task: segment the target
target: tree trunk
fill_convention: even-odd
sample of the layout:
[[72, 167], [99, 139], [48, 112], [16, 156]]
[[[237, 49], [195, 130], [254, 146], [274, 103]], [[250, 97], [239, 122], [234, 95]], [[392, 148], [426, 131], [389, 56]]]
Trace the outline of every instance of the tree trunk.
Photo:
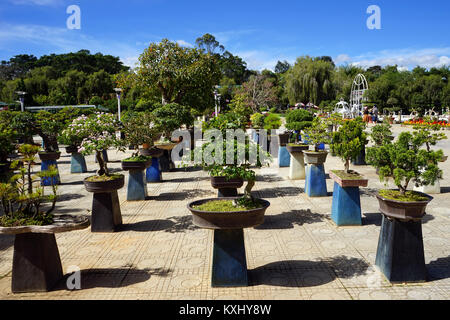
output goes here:
[[346, 159], [345, 165], [345, 169], [346, 173], [349, 173], [350, 169], [349, 171], [350, 163], [348, 159]]
[[249, 199], [253, 199], [252, 194], [251, 196], [251, 191], [255, 184], [255, 180], [248, 180], [247, 184], [244, 191], [244, 197]]
[[103, 153], [99, 151], [96, 151], [96, 156], [100, 169], [97, 173], [100, 176], [105, 175], [109, 175], [109, 174], [106, 163], [103, 158]]

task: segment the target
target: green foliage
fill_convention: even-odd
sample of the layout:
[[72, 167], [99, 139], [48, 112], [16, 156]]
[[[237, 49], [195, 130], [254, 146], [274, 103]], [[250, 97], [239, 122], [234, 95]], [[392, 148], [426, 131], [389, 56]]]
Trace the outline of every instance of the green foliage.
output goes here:
[[390, 142], [392, 141], [392, 132], [391, 130], [392, 126], [388, 123], [382, 123], [384, 124], [379, 124], [374, 126], [371, 130], [370, 136], [372, 140], [376, 146], [380, 146]]
[[[55, 207], [57, 199], [57, 185], [51, 185], [52, 194], [45, 195], [45, 187], [40, 187], [40, 178], [49, 178], [52, 182], [54, 177], [58, 175], [58, 169], [54, 166], [50, 166], [48, 170], [42, 171], [35, 175], [33, 173], [32, 164], [36, 155], [40, 148], [34, 145], [23, 144], [17, 149], [21, 155], [22, 166], [18, 159], [12, 163], [11, 168], [19, 170], [12, 177], [9, 183], [0, 183], [0, 210], [3, 214], [0, 218], [0, 225], [4, 227], [28, 225], [45, 225], [53, 223], [53, 217], [51, 213]], [[43, 205], [47, 202], [50, 202], [50, 207], [45, 210]]]
[[307, 135], [307, 140], [309, 145], [313, 145], [315, 149], [316, 153], [318, 150], [318, 146], [322, 143], [330, 143], [331, 140], [328, 131], [328, 126], [325, 120], [321, 118], [317, 117], [312, 121], [312, 125], [304, 130], [305, 135]]
[[165, 137], [170, 140], [172, 132], [180, 128], [184, 125], [188, 127], [193, 126], [194, 119], [192, 115], [189, 107], [180, 105], [176, 103], [170, 103], [157, 108], [152, 112], [156, 120], [157, 130], [164, 133]]
[[134, 153], [132, 157], [128, 157], [128, 158], [122, 160], [122, 162], [146, 162], [152, 159], [152, 157], [140, 155], [135, 155], [138, 153]]
[[61, 132], [65, 127], [65, 123], [64, 114], [60, 113], [51, 113], [47, 111], [39, 111], [36, 116], [36, 120], [37, 130], [38, 134], [43, 138], [44, 144], [44, 148], [46, 152], [54, 152], [58, 151], [58, 137]]
[[255, 113], [251, 115], [250, 120], [253, 128], [256, 129], [261, 129], [264, 127], [264, 123], [265, 117], [263, 114], [259, 113]]
[[301, 109], [296, 109], [298, 110], [293, 110], [289, 111], [286, 117], [286, 128], [290, 130], [299, 131], [301, 131], [308, 127], [312, 125], [313, 118], [314, 118], [312, 114], [309, 112], [305, 110]]
[[245, 130], [246, 123], [242, 122], [242, 118], [236, 114], [231, 112], [229, 113], [224, 113], [220, 114], [216, 117], [211, 118], [209, 121], [203, 123], [202, 130], [216, 129], [220, 130], [224, 135], [227, 129], [233, 129], [235, 130], [240, 129]]
[[242, 93], [239, 93], [234, 96], [229, 105], [230, 109], [230, 111], [233, 113], [240, 116], [241, 120], [240, 121], [244, 123], [248, 122], [253, 111], [248, 102], [247, 99], [246, 95]]
[[365, 146], [367, 137], [365, 131], [364, 133], [365, 126], [363, 122], [357, 120], [353, 120], [344, 122], [337, 132], [334, 132], [332, 136], [332, 141], [330, 145], [332, 152], [342, 159], [345, 164], [345, 169], [348, 174], [349, 171], [350, 160], [354, 159], [358, 156]]
[[58, 141], [62, 144], [69, 146], [80, 147], [84, 139], [88, 138], [91, 135], [84, 123], [88, 120], [88, 116], [82, 115], [72, 121], [61, 133], [58, 138]]
[[213, 200], [215, 201], [210, 201], [201, 205], [195, 206], [193, 207], [194, 209], [206, 212], [231, 212], [229, 213], [254, 209], [261, 208], [261, 203], [258, 201], [253, 201], [247, 202], [243, 205], [239, 204], [237, 205], [231, 200]]
[[367, 149], [366, 161], [379, 170], [380, 180], [387, 182], [391, 176], [394, 182], [404, 196], [410, 182], [414, 182], [416, 186], [430, 185], [442, 177], [442, 171], [438, 168], [438, 163], [442, 158], [443, 154], [442, 150], [434, 151], [429, 151], [423, 147], [427, 142], [420, 133], [416, 131], [412, 133], [408, 132], [402, 132], [396, 141], [384, 144], [384, 145]]
[[9, 156], [15, 149], [16, 132], [7, 125], [4, 123], [0, 123], [0, 163], [3, 164], [7, 162]]
[[[138, 147], [144, 144], [148, 144], [152, 146], [156, 137], [157, 131], [156, 124], [156, 119], [153, 114], [144, 112], [136, 113], [135, 112], [134, 116], [127, 117], [123, 122], [122, 131], [125, 135], [125, 142], [129, 145]], [[139, 150], [137, 149], [133, 154], [134, 157], [139, 155]]]
[[265, 117], [264, 122], [264, 129], [267, 130], [278, 129], [281, 127], [282, 121], [281, 123], [281, 119], [278, 115], [270, 113]]

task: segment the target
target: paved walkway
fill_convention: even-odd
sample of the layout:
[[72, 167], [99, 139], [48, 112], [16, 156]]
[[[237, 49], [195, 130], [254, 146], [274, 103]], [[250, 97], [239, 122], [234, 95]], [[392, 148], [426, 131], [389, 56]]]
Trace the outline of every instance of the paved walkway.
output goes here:
[[[423, 226], [426, 263], [431, 279], [428, 283], [409, 285], [391, 285], [373, 268], [380, 228], [381, 216], [378, 212], [378, 203], [372, 193], [382, 186], [373, 168], [367, 166], [357, 167], [358, 171], [369, 177], [369, 186], [361, 190], [363, 227], [336, 227], [330, 219], [333, 180], [326, 180], [330, 197], [309, 199], [304, 193], [304, 181], [289, 181], [287, 168], [278, 169], [275, 161], [271, 167], [258, 170], [258, 181], [255, 187], [256, 195], [271, 202], [264, 225], [244, 231], [250, 282], [249, 287], [220, 289], [210, 287], [210, 276], [213, 232], [195, 227], [186, 206], [188, 202], [214, 195], [208, 176], [201, 170], [179, 171], [163, 174], [164, 182], [159, 184], [148, 184], [149, 199], [142, 202], [126, 202], [126, 186], [119, 193], [124, 224], [120, 232], [108, 234], [92, 234], [89, 229], [56, 235], [65, 274], [69, 272], [72, 265], [81, 268], [81, 290], [68, 291], [63, 280], [53, 292], [32, 294], [11, 294], [11, 274], [13, 237], [0, 234], [0, 299], [220, 299], [244, 299], [253, 300], [276, 299], [290, 300], [305, 299], [450, 299], [450, 160], [443, 164], [444, 179], [441, 183], [443, 193], [435, 196], [429, 206]], [[64, 153], [59, 163], [63, 185], [59, 189], [61, 196], [57, 211], [61, 213], [86, 214], [91, 207], [92, 195], [85, 191], [82, 180], [92, 174], [96, 166], [91, 155], [87, 159], [89, 174], [70, 175], [70, 156]], [[124, 154], [109, 151], [110, 167], [118, 169]], [[339, 159], [329, 156], [325, 169], [344, 168]], [[450, 156], [450, 145], [448, 141], [439, 144]], [[405, 128], [395, 126], [396, 133]]]

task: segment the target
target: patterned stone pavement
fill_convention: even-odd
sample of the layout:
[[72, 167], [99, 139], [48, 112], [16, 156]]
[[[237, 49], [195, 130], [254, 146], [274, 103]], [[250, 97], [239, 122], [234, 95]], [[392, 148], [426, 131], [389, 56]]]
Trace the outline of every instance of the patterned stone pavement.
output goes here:
[[[69, 274], [75, 266], [81, 270], [81, 290], [68, 290], [63, 279], [53, 291], [47, 293], [11, 294], [11, 276], [13, 237], [0, 234], [0, 299], [85, 299], [232, 300], [237, 299], [250, 300], [359, 299], [363, 300], [390, 299], [450, 299], [450, 160], [443, 164], [444, 179], [441, 183], [443, 193], [435, 196], [429, 206], [423, 227], [426, 263], [431, 279], [426, 284], [392, 285], [373, 267], [380, 228], [381, 216], [378, 212], [378, 202], [371, 194], [382, 186], [373, 168], [366, 166], [356, 167], [358, 171], [369, 177], [369, 187], [361, 189], [363, 227], [336, 227], [330, 218], [333, 182], [327, 179], [329, 196], [325, 198], [308, 198], [304, 193], [304, 181], [289, 181], [287, 168], [277, 168], [276, 159], [270, 167], [258, 169], [258, 181], [255, 187], [256, 195], [271, 202], [263, 225], [244, 231], [250, 284], [247, 288], [210, 288], [210, 278], [213, 232], [195, 227], [186, 206], [190, 201], [215, 195], [206, 172], [199, 170], [180, 170], [163, 174], [164, 183], [148, 184], [149, 199], [141, 202], [126, 202], [126, 185], [119, 193], [124, 224], [120, 232], [108, 234], [92, 234], [89, 229], [56, 235], [65, 274]], [[92, 156], [87, 157], [88, 168], [93, 171], [86, 174], [70, 174], [70, 156], [64, 153], [59, 163], [63, 183], [59, 189], [61, 200], [58, 204], [58, 213], [88, 214], [93, 196], [86, 191], [81, 181], [96, 169]], [[109, 150], [110, 167], [118, 170], [124, 154]], [[329, 156], [325, 170], [343, 167], [339, 159]], [[450, 155], [450, 145], [447, 141], [437, 145]], [[396, 125], [395, 133], [405, 129]]]

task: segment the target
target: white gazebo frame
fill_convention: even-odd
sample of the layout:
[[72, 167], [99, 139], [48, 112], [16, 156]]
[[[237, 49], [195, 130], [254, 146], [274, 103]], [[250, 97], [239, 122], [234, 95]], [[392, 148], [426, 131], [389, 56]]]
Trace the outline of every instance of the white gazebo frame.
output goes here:
[[366, 77], [362, 74], [358, 74], [353, 81], [352, 86], [350, 98], [350, 102], [352, 117], [354, 118], [362, 114], [363, 110], [363, 102], [367, 101], [367, 98], [363, 96], [368, 89], [368, 83]]

